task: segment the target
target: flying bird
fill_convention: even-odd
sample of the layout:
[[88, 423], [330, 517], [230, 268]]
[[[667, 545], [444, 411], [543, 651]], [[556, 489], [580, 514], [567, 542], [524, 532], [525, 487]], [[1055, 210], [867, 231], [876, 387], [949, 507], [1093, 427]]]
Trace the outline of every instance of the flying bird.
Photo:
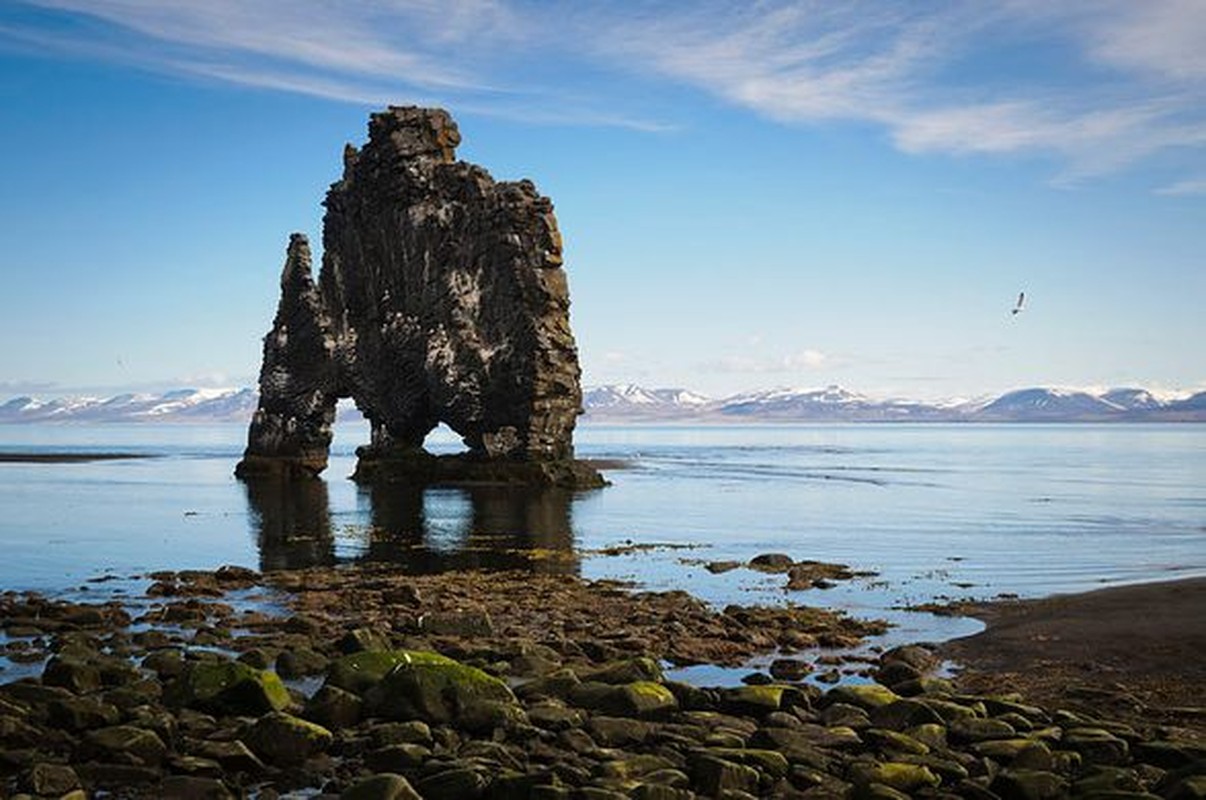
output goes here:
[[1011, 314], [1016, 315], [1022, 311], [1025, 303], [1025, 292], [1020, 292], [1016, 302], [1016, 306], [1012, 309]]

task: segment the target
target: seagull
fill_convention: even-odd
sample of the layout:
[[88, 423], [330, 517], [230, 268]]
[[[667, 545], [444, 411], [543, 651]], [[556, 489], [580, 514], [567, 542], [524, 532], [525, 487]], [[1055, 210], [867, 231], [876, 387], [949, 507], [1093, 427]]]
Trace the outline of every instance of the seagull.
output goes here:
[[1020, 292], [1016, 302], [1016, 306], [1012, 309], [1011, 314], [1016, 315], [1022, 311], [1024, 306], [1025, 300], [1025, 292]]

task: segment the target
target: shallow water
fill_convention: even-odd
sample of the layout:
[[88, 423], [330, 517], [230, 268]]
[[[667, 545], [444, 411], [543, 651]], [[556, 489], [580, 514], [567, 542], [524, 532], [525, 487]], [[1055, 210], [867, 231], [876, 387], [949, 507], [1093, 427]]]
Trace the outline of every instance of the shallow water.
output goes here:
[[[124, 578], [158, 569], [213, 568], [225, 562], [276, 569], [365, 559], [391, 561], [413, 572], [469, 567], [553, 570], [632, 580], [652, 589], [684, 588], [714, 603], [792, 602], [836, 606], [898, 622], [892, 640], [940, 639], [969, 632], [969, 622], [890, 610], [903, 605], [949, 598], [1046, 595], [1112, 584], [1206, 574], [1206, 425], [895, 425], [695, 427], [580, 426], [577, 451], [584, 457], [626, 460], [632, 467], [608, 473], [613, 487], [581, 495], [490, 489], [361, 489], [347, 479], [363, 429], [340, 428], [327, 479], [301, 488], [242, 484], [230, 475], [244, 443], [243, 425], [123, 425], [0, 426], [0, 452], [136, 452], [156, 458], [61, 464], [0, 463], [0, 587], [75, 594], [87, 579], [107, 574]], [[878, 573], [825, 591], [785, 592], [784, 577], [739, 569], [716, 576], [703, 568], [704, 561], [747, 559], [771, 550], [802, 559], [835, 561]], [[611, 556], [594, 551], [627, 543], [669, 545]], [[447, 433], [432, 443], [433, 449], [456, 449]]]

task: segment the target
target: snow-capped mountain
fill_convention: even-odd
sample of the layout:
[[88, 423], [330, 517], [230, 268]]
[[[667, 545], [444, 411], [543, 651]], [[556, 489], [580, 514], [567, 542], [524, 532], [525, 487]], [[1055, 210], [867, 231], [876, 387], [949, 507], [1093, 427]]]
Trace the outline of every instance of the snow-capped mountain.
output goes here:
[[[585, 420], [601, 422], [645, 422], [668, 421], [725, 423], [770, 422], [1041, 422], [1176, 421], [1206, 422], [1206, 391], [1189, 396], [1155, 392], [1133, 387], [1094, 391], [1044, 387], [1015, 390], [994, 398], [926, 403], [904, 399], [877, 399], [835, 385], [819, 389], [782, 389], [745, 393], [715, 400], [685, 389], [651, 389], [634, 385], [609, 385], [584, 390]], [[181, 389], [159, 394], [121, 394], [110, 397], [67, 397], [46, 400], [23, 395], [0, 403], [0, 423], [49, 422], [248, 422], [258, 403], [258, 393], [252, 388], [224, 389]], [[337, 411], [342, 422], [360, 419], [358, 411], [345, 401]]]
[[642, 417], [649, 416], [672, 417], [682, 415], [690, 415], [712, 403], [709, 398], [683, 389], [647, 389], [634, 385], [609, 385], [585, 389], [583, 395], [583, 406], [590, 412], [613, 417]]
[[1038, 420], [1076, 418], [1088, 416], [1109, 416], [1118, 414], [1128, 409], [1104, 398], [1082, 391], [1053, 388], [1030, 388], [1007, 393], [981, 408], [976, 415], [984, 419], [1017, 419]]
[[127, 393], [106, 398], [92, 397], [69, 397], [42, 401], [31, 397], [14, 398], [0, 405], [0, 422], [92, 421], [99, 422], [128, 421], [199, 421], [248, 420], [255, 409], [258, 398], [254, 389], [180, 389], [161, 394]]
[[921, 421], [1013, 422], [1186, 420], [1206, 422], [1206, 392], [1183, 400], [1138, 388], [1121, 388], [1098, 392], [1053, 388], [1030, 388], [1009, 392], [998, 397], [972, 400], [925, 402], [902, 399], [877, 399], [837, 386], [814, 389], [780, 389], [745, 393], [711, 401], [689, 392], [690, 401], [675, 401], [675, 393], [682, 390], [659, 390], [629, 385], [596, 387], [584, 394], [585, 418], [598, 421], [644, 419], [712, 421], [817, 421], [858, 422]]

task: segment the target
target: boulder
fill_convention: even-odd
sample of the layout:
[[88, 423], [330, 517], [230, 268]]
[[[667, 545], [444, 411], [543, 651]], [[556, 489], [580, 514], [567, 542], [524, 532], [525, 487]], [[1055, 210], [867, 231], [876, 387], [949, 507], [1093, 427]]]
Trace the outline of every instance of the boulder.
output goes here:
[[501, 706], [519, 710], [515, 696], [502, 681], [476, 668], [442, 657], [401, 660], [378, 682], [364, 693], [368, 713], [394, 720], [419, 720], [436, 724], [470, 724], [476, 727], [481, 723], [480, 716], [493, 717]]
[[202, 662], [190, 663], [185, 672], [165, 690], [164, 700], [169, 706], [193, 708], [211, 713], [244, 716], [256, 716], [288, 707], [292, 702], [287, 689], [276, 674], [233, 661]]
[[161, 763], [167, 754], [167, 748], [161, 739], [152, 731], [128, 725], [118, 725], [91, 731], [84, 737], [87, 748], [102, 758], [111, 758], [118, 756], [132, 758], [136, 764], [155, 766]]
[[249, 747], [266, 762], [279, 766], [291, 766], [301, 764], [308, 758], [329, 749], [334, 737], [330, 731], [312, 722], [281, 712], [272, 712], [261, 717], [249, 730], [244, 739]]
[[325, 684], [361, 695], [377, 684], [395, 667], [402, 663], [441, 663], [456, 664], [454, 660], [433, 652], [409, 650], [371, 650], [351, 654], [335, 660], [328, 666]]

